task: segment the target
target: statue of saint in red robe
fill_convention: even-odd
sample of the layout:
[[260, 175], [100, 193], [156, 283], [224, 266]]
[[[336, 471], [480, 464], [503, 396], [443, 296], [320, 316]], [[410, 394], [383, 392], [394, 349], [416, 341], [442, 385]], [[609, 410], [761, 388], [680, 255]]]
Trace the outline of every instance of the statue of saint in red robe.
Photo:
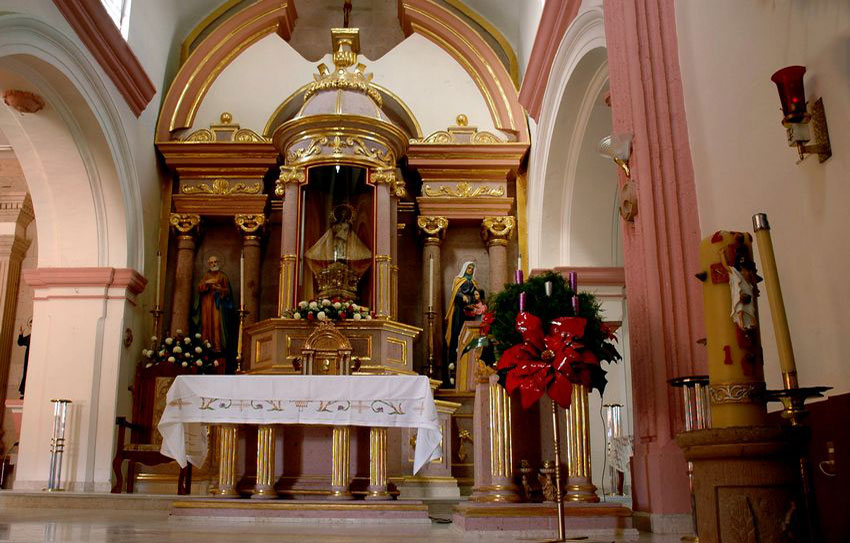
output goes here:
[[195, 320], [196, 329], [206, 341], [210, 343], [214, 352], [223, 352], [227, 350], [228, 344], [230, 314], [233, 308], [232, 295], [230, 283], [226, 274], [220, 270], [219, 261], [216, 256], [211, 256], [208, 260], [208, 270], [201, 279], [198, 285], [199, 298], [196, 305]]

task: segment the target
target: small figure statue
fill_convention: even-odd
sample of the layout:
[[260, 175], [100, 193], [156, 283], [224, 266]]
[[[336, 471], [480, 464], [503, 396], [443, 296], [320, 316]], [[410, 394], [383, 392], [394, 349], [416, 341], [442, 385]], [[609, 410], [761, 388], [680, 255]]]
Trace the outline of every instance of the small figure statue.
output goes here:
[[532, 480], [533, 469], [527, 459], [522, 459], [520, 463], [520, 467], [519, 471], [521, 475], [521, 481], [520, 485], [522, 490], [522, 497], [524, 502], [529, 503], [538, 501], [538, 491], [532, 484], [531, 480]]
[[[31, 337], [32, 317], [27, 320], [26, 329], [22, 325], [19, 330], [19, 335], [17, 339], [17, 344], [25, 348], [23, 370], [22, 376], [19, 387], [20, 400], [24, 398], [30, 346]], [[25, 331], [27, 335], [23, 335]]]
[[473, 291], [473, 298], [472, 302], [464, 307], [464, 315], [466, 321], [480, 321], [488, 309], [488, 307], [485, 302], [485, 294], [483, 289], [477, 288]]
[[355, 209], [347, 203], [335, 206], [330, 215], [331, 225], [319, 239], [305, 253], [306, 260], [311, 271], [316, 278], [319, 286], [319, 296], [328, 298], [336, 296], [346, 299], [356, 299], [357, 283], [371, 264], [372, 254], [369, 249], [353, 230]]
[[555, 469], [553, 460], [546, 460], [540, 470], [539, 481], [541, 485], [544, 501], [552, 503], [556, 502], [557, 494], [557, 490], [554, 477]]
[[228, 277], [220, 268], [218, 256], [209, 256], [208, 261], [208, 269], [198, 284], [199, 297], [196, 301], [193, 322], [197, 330], [205, 340], [210, 342], [214, 353], [224, 353], [230, 345], [229, 339], [231, 327], [231, 314], [234, 310], [231, 287]]

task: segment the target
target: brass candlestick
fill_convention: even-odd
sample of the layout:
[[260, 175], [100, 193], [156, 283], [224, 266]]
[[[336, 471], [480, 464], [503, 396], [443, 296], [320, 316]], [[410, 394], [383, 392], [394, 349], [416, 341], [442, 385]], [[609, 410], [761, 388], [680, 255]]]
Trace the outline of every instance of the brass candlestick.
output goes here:
[[434, 354], [434, 327], [436, 314], [432, 305], [429, 305], [426, 314], [428, 333], [427, 356], [427, 373], [428, 377], [433, 379], [435, 370], [434, 363], [435, 359]]
[[[159, 340], [161, 336], [160, 332], [161, 318], [163, 312], [158, 302], [157, 304], [150, 312], [153, 317], [153, 335]], [[153, 348], [156, 349], [157, 347], [157, 343], [155, 340], [153, 343]]]
[[236, 373], [241, 375], [242, 371], [243, 338], [244, 320], [248, 313], [242, 306], [238, 312], [239, 316], [239, 329], [237, 341], [237, 347], [236, 360], [237, 364]]

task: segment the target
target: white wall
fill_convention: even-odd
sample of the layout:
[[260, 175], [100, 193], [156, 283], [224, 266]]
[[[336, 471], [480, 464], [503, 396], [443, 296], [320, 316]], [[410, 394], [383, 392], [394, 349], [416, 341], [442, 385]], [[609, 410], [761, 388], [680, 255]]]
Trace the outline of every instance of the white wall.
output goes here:
[[[691, 149], [695, 171], [701, 230], [704, 237], [719, 229], [752, 231], [751, 216], [758, 211], [768, 213], [802, 386], [833, 385], [833, 394], [850, 392], [850, 371], [843, 342], [850, 327], [850, 287], [846, 276], [850, 265], [850, 238], [842, 234], [850, 224], [847, 211], [850, 192], [847, 173], [850, 166], [850, 4], [845, 0], [746, 2], [727, 0], [702, 2], [679, 0], [676, 5], [679, 52]], [[795, 151], [786, 145], [777, 90], [769, 77], [779, 68], [797, 64], [806, 66], [807, 100], [823, 97], [834, 156], [822, 165], [813, 156], [798, 165]], [[764, 295], [761, 300], [762, 334], [768, 387], [781, 387], [772, 323]]]
[[[471, 77], [454, 59], [439, 47], [418, 34], [413, 34], [378, 60], [374, 62], [361, 56], [360, 60], [374, 76], [373, 81], [399, 96], [415, 114], [425, 136], [454, 124], [457, 115], [463, 113], [468, 116], [469, 124], [506, 137], [496, 130], [484, 99]], [[199, 109], [192, 129], [206, 128], [211, 124], [218, 124], [220, 114], [224, 111], [232, 112], [234, 123], [261, 133], [269, 118], [281, 102], [302, 86], [312, 81], [318, 63], [312, 63], [303, 58], [287, 43], [273, 33], [252, 45], [226, 67], [210, 88]], [[321, 61], [332, 68], [332, 62], [329, 54]], [[259, 83], [246, 86], [246, 81], [255, 81]]]

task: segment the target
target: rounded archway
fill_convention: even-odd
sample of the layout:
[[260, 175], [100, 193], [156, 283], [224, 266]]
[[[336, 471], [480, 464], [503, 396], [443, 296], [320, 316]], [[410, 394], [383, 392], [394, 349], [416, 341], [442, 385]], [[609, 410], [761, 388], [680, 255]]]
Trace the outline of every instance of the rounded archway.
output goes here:
[[33, 288], [32, 333], [15, 488], [34, 490], [44, 487], [49, 471], [48, 458], [42, 453], [50, 448], [51, 398], [63, 397], [72, 401], [67, 439], [66, 488], [73, 490], [109, 490], [115, 416], [130, 399], [123, 386], [134, 366], [133, 353], [120, 340], [136, 320], [136, 296], [146, 283], [137, 270], [143, 269], [143, 234], [141, 193], [122, 118], [113, 97], [90, 58], [76, 42], [46, 22], [27, 16], [12, 14], [0, 16], [0, 90], [33, 92], [44, 100], [43, 108], [30, 114], [0, 103], [0, 129], [15, 154], [32, 200], [38, 237], [37, 268], [26, 270], [24, 279]]

